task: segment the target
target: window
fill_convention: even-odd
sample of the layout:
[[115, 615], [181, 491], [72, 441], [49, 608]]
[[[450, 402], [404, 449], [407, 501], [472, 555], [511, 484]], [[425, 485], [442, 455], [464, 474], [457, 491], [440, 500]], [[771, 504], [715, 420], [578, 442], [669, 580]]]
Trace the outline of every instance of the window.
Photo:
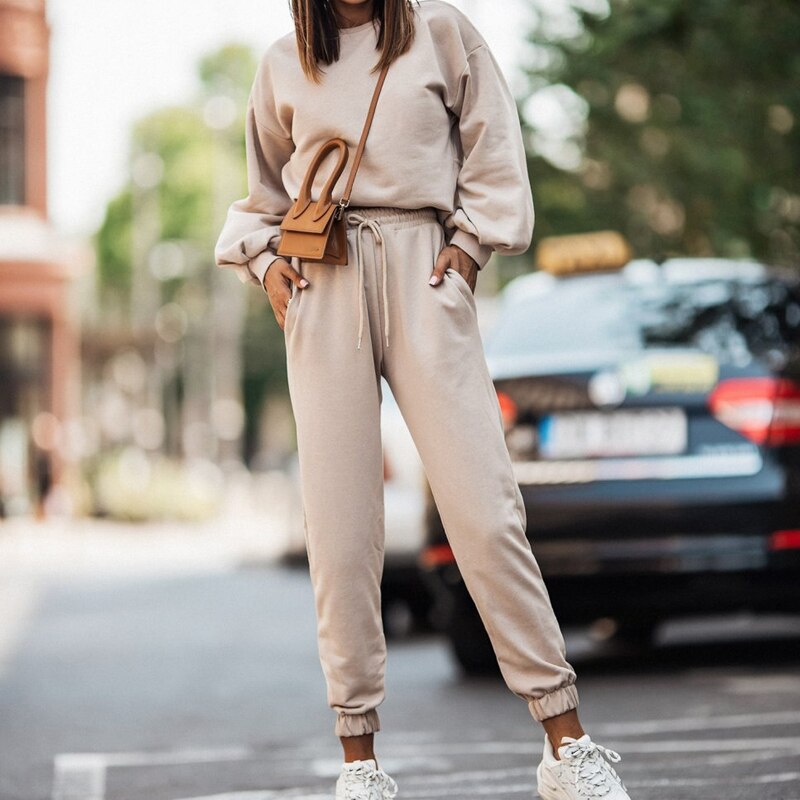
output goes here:
[[0, 204], [23, 205], [25, 201], [25, 167], [24, 79], [17, 76], [0, 74]]

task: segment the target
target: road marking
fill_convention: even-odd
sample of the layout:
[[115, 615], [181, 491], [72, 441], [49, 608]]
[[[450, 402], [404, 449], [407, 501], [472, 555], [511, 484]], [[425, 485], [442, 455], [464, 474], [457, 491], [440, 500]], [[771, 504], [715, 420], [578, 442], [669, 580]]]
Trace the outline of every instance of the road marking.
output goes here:
[[[800, 755], [800, 748], [790, 748], [792, 747], [775, 751], [763, 751], [747, 753], [737, 753], [717, 756], [713, 756], [703, 759], [702, 763], [711, 766], [727, 766], [733, 764], [740, 764], [744, 762], [754, 762], [776, 760], [782, 759], [797, 755]], [[687, 761], [684, 757], [683, 762]]]
[[733, 694], [764, 694], [773, 695], [777, 693], [787, 693], [796, 694], [800, 689], [800, 677], [789, 675], [773, 675], [775, 676], [752, 677], [732, 677], [724, 679], [721, 689]]
[[106, 768], [105, 761], [102, 755], [88, 754], [63, 754], [56, 756], [52, 800], [104, 800], [105, 794]]
[[250, 791], [188, 797], [178, 799], [181, 800], [275, 800], [278, 798], [291, 798], [294, 800], [330, 800], [330, 793], [318, 794], [307, 794], [308, 790], [266, 791], [254, 790], [256, 791]]
[[[625, 781], [629, 789], [723, 786], [746, 784], [769, 784], [784, 783], [800, 779], [800, 772], [788, 772], [762, 776], [749, 776], [733, 779], [696, 778]], [[277, 800], [281, 798], [299, 800], [328, 800], [329, 794], [310, 793], [313, 789], [294, 789], [283, 791], [255, 791], [188, 797], [180, 800]], [[501, 784], [496, 782], [505, 771], [500, 770], [495, 773], [487, 773], [487, 777], [496, 779], [490, 784], [470, 786], [466, 796], [482, 796], [496, 794], [530, 793], [532, 789], [532, 782]], [[423, 800], [444, 797], [452, 797], [453, 787], [439, 789], [425, 790], [403, 790], [403, 796], [417, 800]], [[430, 776], [420, 780], [433, 784], [432, 778], [448, 776]], [[406, 778], [404, 785], [412, 782]]]
[[102, 754], [107, 767], [118, 767], [172, 765], [211, 763], [217, 763], [246, 760], [254, 757], [254, 753], [250, 747], [230, 747], [210, 749], [198, 748], [159, 752], [149, 752], [145, 751], [137, 752]]
[[[530, 781], [522, 784], [507, 784], [477, 785], [469, 788], [468, 795], [477, 796], [495, 795], [500, 794], [525, 793], [530, 795], [532, 792], [533, 785]], [[419, 800], [426, 798], [452, 797], [452, 788], [443, 788], [429, 791], [418, 791], [404, 792], [402, 796]]]
[[[525, 754], [534, 760], [537, 755], [530, 742], [511, 741], [451, 743], [429, 742], [424, 743], [425, 756], [419, 756], [420, 746], [409, 743], [393, 745], [394, 757], [381, 761], [387, 770], [399, 775], [411, 769], [454, 770], [447, 774], [409, 775], [403, 779], [406, 789], [403, 796], [420, 800], [451, 796], [458, 785], [458, 795], [472, 796], [529, 793], [535, 782], [535, 765], [458, 772], [445, 756], [505, 755]], [[296, 759], [309, 748], [307, 742], [298, 748], [271, 755], [245, 747], [183, 749], [163, 752], [80, 753], [62, 754], [56, 757], [52, 800], [105, 800], [106, 771], [111, 767], [163, 766], [250, 760], [275, 761], [283, 765], [287, 754]], [[787, 758], [800, 752], [800, 737], [785, 737], [696, 740], [624, 741], [618, 745], [623, 754], [715, 754], [708, 758], [694, 758], [698, 764], [722, 765], [739, 761]], [[800, 780], [800, 772], [787, 771], [732, 779], [718, 778], [679, 778], [625, 781], [633, 788], [677, 787], [788, 783]], [[299, 789], [248, 791], [189, 797], [182, 800], [328, 800], [328, 793], [320, 794], [318, 786]], [[724, 727], [721, 720], [732, 720], [734, 725], [780, 725], [789, 723], [791, 712], [776, 712], [772, 714], [734, 715], [709, 719], [710, 728]], [[335, 759], [310, 759], [315, 771], [320, 777], [338, 774], [340, 764]], [[679, 724], [695, 726], [699, 717], [670, 721], [674, 727]], [[638, 772], [645, 767], [636, 763], [633, 768]], [[627, 729], [634, 733], [634, 722]]]
[[707, 717], [688, 717], [672, 719], [649, 720], [601, 724], [596, 727], [598, 732], [611, 735], [637, 735], [688, 730], [709, 730], [721, 728], [770, 726], [800, 723], [800, 711], [781, 711], [771, 713], [743, 714]]
[[159, 752], [79, 753], [58, 754], [55, 758], [52, 800], [104, 800], [107, 769], [113, 767], [180, 765], [199, 763], [218, 763], [248, 759], [254, 757], [251, 748], [230, 747], [218, 749], [188, 749]]
[[[179, 800], [284, 800], [330, 800], [330, 793], [318, 793], [310, 794], [308, 789], [267, 792], [257, 791], [186, 797]], [[478, 796], [491, 795], [499, 793], [531, 793], [532, 787], [530, 782], [523, 784], [480, 786], [470, 787], [469, 794]], [[428, 798], [452, 797], [452, 789], [444, 788], [445, 789], [422, 792], [404, 791], [403, 797], [420, 799]]]
[[800, 772], [787, 772], [768, 775], [754, 776], [741, 776], [731, 779], [697, 778], [673, 778], [653, 780], [624, 781], [631, 788], [646, 788], [692, 786], [699, 786], [753, 784], [774, 784], [800, 780]]
[[625, 743], [620, 748], [622, 752], [643, 754], [652, 753], [712, 752], [716, 752], [775, 749], [794, 750], [800, 748], [800, 737], [769, 738], [768, 737], [748, 739], [686, 740], [670, 740], [651, 742], [644, 742], [638, 741]]

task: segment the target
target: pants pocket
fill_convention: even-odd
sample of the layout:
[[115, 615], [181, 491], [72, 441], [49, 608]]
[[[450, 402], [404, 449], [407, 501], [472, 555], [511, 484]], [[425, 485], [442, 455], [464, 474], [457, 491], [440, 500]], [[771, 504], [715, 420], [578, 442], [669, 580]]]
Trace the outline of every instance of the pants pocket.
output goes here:
[[450, 275], [459, 287], [462, 292], [470, 296], [474, 295], [473, 294], [472, 290], [464, 277], [459, 271], [449, 266], [445, 271], [445, 275]]
[[302, 290], [298, 289], [297, 285], [292, 280], [290, 287], [291, 296], [286, 311], [283, 331], [287, 336], [294, 325], [294, 319], [296, 315], [300, 301], [300, 297]]

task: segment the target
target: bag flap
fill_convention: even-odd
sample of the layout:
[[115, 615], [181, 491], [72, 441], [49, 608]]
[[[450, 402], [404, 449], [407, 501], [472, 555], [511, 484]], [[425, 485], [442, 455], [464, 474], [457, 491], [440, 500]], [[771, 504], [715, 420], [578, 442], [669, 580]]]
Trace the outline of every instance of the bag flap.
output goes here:
[[319, 217], [315, 218], [315, 212], [317, 208], [317, 202], [309, 202], [303, 210], [297, 209], [297, 200], [281, 222], [280, 229], [286, 231], [293, 231], [316, 234], [322, 234], [328, 226], [332, 217], [338, 205], [331, 203]]

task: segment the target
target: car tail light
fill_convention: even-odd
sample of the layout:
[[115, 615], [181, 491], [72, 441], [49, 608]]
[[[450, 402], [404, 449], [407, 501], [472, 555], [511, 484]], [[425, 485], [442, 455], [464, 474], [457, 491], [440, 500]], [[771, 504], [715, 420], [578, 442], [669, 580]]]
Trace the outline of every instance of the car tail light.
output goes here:
[[518, 414], [517, 405], [511, 397], [502, 391], [497, 391], [497, 396], [501, 411], [505, 430], [509, 430], [516, 422]]
[[772, 533], [769, 540], [769, 550], [774, 551], [800, 549], [800, 530], [783, 530]]
[[709, 395], [709, 407], [714, 416], [727, 426], [739, 432], [756, 444], [776, 446], [781, 445], [800, 444], [800, 384], [790, 380], [766, 377], [762, 378], [743, 378], [722, 380]]
[[426, 547], [422, 552], [420, 558], [420, 563], [423, 568], [430, 568], [455, 563], [455, 558], [452, 550], [449, 544], [439, 544]]

